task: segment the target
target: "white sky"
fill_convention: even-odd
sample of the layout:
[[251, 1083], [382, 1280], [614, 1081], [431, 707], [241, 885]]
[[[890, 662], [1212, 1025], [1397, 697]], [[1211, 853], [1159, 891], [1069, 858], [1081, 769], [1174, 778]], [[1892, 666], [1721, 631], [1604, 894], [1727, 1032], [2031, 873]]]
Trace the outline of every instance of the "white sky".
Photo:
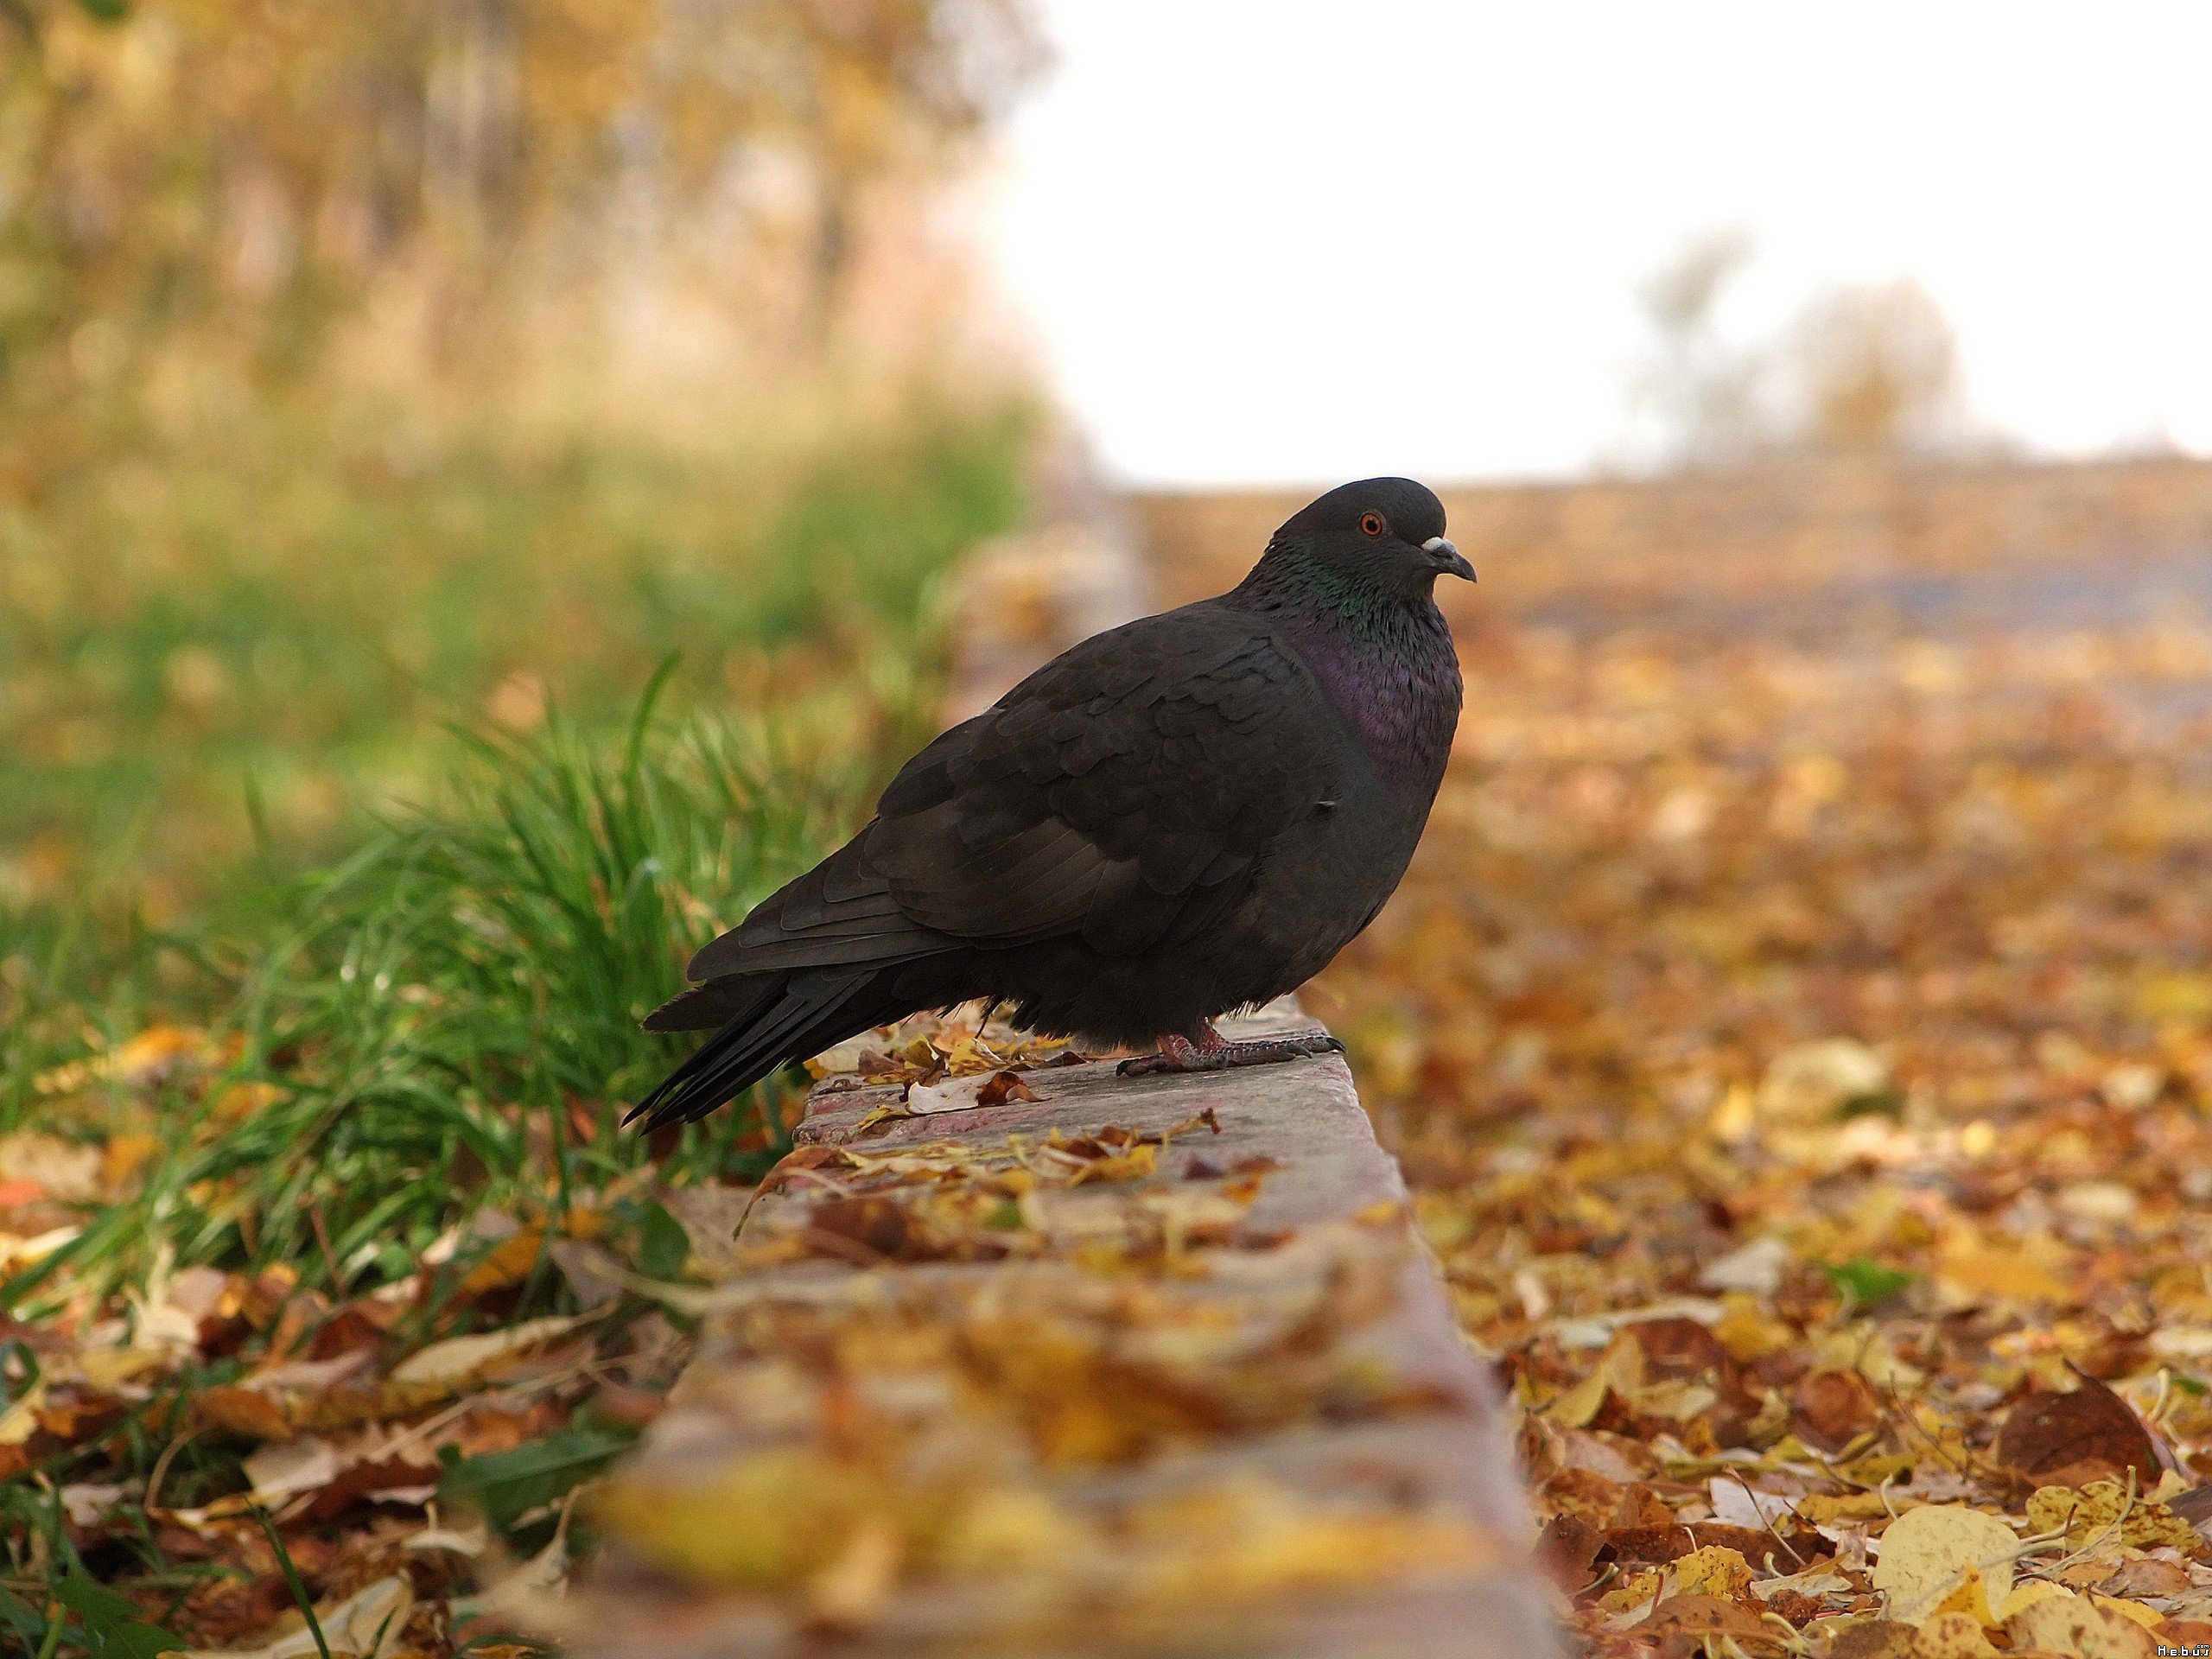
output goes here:
[[1630, 373], [1644, 339], [1634, 288], [1698, 232], [1740, 226], [1759, 250], [1727, 315], [1747, 336], [1769, 330], [1834, 283], [1917, 277], [1958, 330], [1971, 404], [1979, 420], [2052, 454], [2171, 443], [2212, 453], [2212, 4], [2013, 0], [2009, 3], [1526, 0], [1507, 4], [1378, 0], [1040, 0], [1059, 66], [1018, 118], [990, 227], [1001, 279], [1039, 340], [1060, 391], [1116, 475], [1139, 481], [1303, 481], [1391, 471], [1448, 477], [1572, 474], [1621, 451]]

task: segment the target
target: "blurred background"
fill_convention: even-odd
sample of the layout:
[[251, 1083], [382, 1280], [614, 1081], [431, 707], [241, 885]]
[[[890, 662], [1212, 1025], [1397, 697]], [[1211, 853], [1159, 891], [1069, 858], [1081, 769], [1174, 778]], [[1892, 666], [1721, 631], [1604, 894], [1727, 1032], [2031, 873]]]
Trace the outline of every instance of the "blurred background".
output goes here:
[[1277, 8], [1262, 30], [1235, 6], [426, 4], [364, 16], [89, 2], [15, 7], [8, 21], [0, 332], [4, 518], [0, 895], [121, 895], [158, 917], [219, 878], [251, 830], [278, 849], [333, 849], [350, 810], [421, 780], [421, 737], [447, 716], [529, 725], [550, 699], [582, 715], [623, 705], [664, 652], [684, 653], [684, 686], [756, 690], [778, 642], [911, 618], [930, 549], [856, 580], [861, 515], [931, 518], [933, 545], [1010, 520], [1014, 449], [1046, 410], [1116, 485], [1183, 488], [1311, 483], [1388, 470], [1446, 480], [1637, 475], [1847, 453], [1978, 461], [2190, 454], [2212, 443], [2212, 225], [2186, 208], [2212, 140], [2189, 77], [2212, 27], [2182, 7], [2120, 6], [2095, 28], [1968, 5], [1872, 10], [1568, 7], [1531, 16], [1421, 5]]
[[[2012, 1295], [1991, 1262], [2034, 1256], [2041, 1310], [1976, 1339], [2139, 1380], [2151, 1321], [2212, 1319], [2199, 1274], [2098, 1287], [2123, 1236], [2140, 1265], [2188, 1259], [2212, 1085], [2212, 822], [2200, 759], [2212, 734], [2212, 16], [2187, 5], [1231, 5], [1207, 0], [0, 0], [0, 1306], [80, 1323], [175, 1265], [286, 1273], [334, 1303], [398, 1281], [470, 1217], [529, 1217], [642, 1177], [612, 1112], [670, 1058], [633, 1028], [695, 943], [818, 853], [956, 699], [1101, 621], [1220, 589], [1314, 487], [1384, 472], [1437, 484], [1482, 585], [1451, 599], [1470, 683], [1459, 753], [1409, 891], [1309, 998], [1351, 1040], [1368, 1103], [1412, 1175], [1470, 1335], [1540, 1395], [1589, 1370], [1558, 1325], [1699, 1289], [1697, 1263], [1775, 1231], [1790, 1346], [1875, 1329], [1868, 1286]], [[774, 1109], [728, 1114], [660, 1153], [672, 1184], [760, 1167], [780, 1133]], [[238, 1488], [239, 1450], [209, 1439], [168, 1471], [179, 1504]], [[162, 1442], [99, 1450], [18, 1437], [10, 1446], [143, 1480]], [[569, 1306], [557, 1274], [498, 1283], [486, 1320]], [[2183, 1453], [2212, 1432], [2198, 1387], [2158, 1395]], [[606, 1223], [607, 1249], [646, 1249], [667, 1217], [634, 1208]], [[26, 1498], [47, 1549], [74, 1535]]]

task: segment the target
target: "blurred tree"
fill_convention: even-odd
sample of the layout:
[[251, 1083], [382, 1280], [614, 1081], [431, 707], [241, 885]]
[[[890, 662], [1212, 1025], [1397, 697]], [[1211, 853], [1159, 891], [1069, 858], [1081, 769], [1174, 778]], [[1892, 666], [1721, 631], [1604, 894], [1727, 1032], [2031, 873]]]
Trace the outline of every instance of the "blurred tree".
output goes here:
[[1789, 454], [1847, 452], [1927, 452], [1961, 446], [1968, 437], [1955, 333], [1930, 296], [1911, 279], [1836, 289], [1817, 296], [1776, 335], [1746, 341], [1732, 337], [1721, 321], [1722, 302], [1752, 259], [1752, 245], [1739, 231], [1697, 237], [1645, 284], [1640, 296], [1653, 343], [1634, 385], [1632, 400], [1666, 464], [1689, 467], [1741, 465]]
[[1726, 292], [1753, 258], [1753, 243], [1741, 229], [1724, 229], [1695, 237], [1644, 283], [1638, 298], [1655, 339], [1650, 356], [1637, 378], [1631, 395], [1638, 411], [1653, 420], [1670, 464], [1713, 465], [1744, 460], [1762, 444], [1770, 424], [1760, 405], [1764, 365], [1759, 353], [1737, 346], [1721, 327], [1719, 311]]
[[1903, 279], [1883, 285], [1839, 289], [1815, 302], [1796, 324], [1789, 362], [1796, 379], [1803, 441], [1819, 448], [1860, 450], [1925, 448], [1956, 438], [1961, 388], [1960, 367], [1955, 333], [1931, 297], [1916, 281]]
[[578, 269], [635, 254], [639, 243], [743, 219], [743, 179], [770, 170], [810, 208], [817, 287], [835, 285], [850, 246], [855, 203], [871, 185], [932, 176], [995, 118], [1039, 60], [1036, 35], [1018, 0], [0, 0], [0, 394], [20, 398], [126, 371], [137, 346], [182, 327], [213, 330], [278, 361], [298, 353], [379, 273], [399, 264], [435, 270], [471, 300], [505, 274], [550, 259]]

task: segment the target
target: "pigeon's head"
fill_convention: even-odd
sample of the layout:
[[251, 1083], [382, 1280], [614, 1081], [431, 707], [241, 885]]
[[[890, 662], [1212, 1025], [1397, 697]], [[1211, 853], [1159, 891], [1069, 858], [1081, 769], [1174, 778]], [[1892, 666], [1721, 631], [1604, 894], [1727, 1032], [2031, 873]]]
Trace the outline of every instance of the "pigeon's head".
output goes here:
[[1269, 544], [1323, 569], [1335, 585], [1345, 584], [1367, 591], [1426, 598], [1439, 575], [1450, 575], [1475, 581], [1474, 569], [1445, 535], [1445, 512], [1436, 494], [1418, 482], [1404, 478], [1378, 478], [1346, 484], [1321, 496], [1284, 523]]

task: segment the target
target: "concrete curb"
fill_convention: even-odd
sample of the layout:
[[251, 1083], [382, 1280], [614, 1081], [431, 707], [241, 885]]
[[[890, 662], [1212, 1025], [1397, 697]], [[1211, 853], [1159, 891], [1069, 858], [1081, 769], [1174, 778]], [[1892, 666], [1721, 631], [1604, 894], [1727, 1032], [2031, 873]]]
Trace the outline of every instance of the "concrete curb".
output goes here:
[[[1009, 1558], [969, 1573], [908, 1576], [852, 1605], [837, 1602], [835, 1570], [779, 1590], [689, 1582], [665, 1551], [616, 1529], [584, 1590], [578, 1651], [610, 1659], [835, 1651], [873, 1655], [1265, 1655], [1306, 1659], [1541, 1659], [1557, 1651], [1547, 1594], [1527, 1553], [1531, 1529], [1485, 1371], [1459, 1338], [1432, 1262], [1415, 1236], [1395, 1163], [1378, 1147], [1343, 1061], [1330, 1056], [1215, 1075], [1124, 1079], [1105, 1061], [1021, 1071], [1027, 1100], [901, 1117], [899, 1085], [817, 1089], [787, 1174], [766, 1186], [739, 1230], [743, 1269], [725, 1286], [670, 1408], [618, 1479], [648, 1497], [645, 1515], [676, 1514], [732, 1459], [835, 1434], [874, 1435], [864, 1376], [836, 1429], [755, 1392], [762, 1378], [799, 1373], [817, 1360], [825, 1306], [859, 1306], [887, 1330], [967, 1329], [981, 1308], [1034, 1331], [1042, 1351], [1078, 1329], [1097, 1336], [1109, 1367], [1220, 1337], [1218, 1357], [1163, 1362], [1120, 1403], [1142, 1419], [1181, 1376], [1251, 1421], [1188, 1422], [1131, 1453], [1016, 1459], [1012, 1478], [1045, 1513], [1080, 1517], [1095, 1536], [1124, 1536], [1137, 1515], [1231, 1513], [1255, 1491], [1271, 1506], [1242, 1544], [1235, 1519], [1174, 1545], [1217, 1566], [1191, 1580], [1145, 1567], [1129, 1585], [1072, 1560]], [[1084, 1145], [1102, 1135], [1164, 1141], [1148, 1173], [1039, 1194], [1038, 1254], [1001, 1261], [825, 1261], [807, 1248], [824, 1211], [865, 1178], [823, 1156], [858, 1154], [865, 1168], [930, 1166], [907, 1199], [955, 1206], [1005, 1149]], [[1216, 1203], [1254, 1159], [1270, 1162], [1233, 1223], [1140, 1274], [1099, 1245], [1131, 1220]], [[995, 1381], [1020, 1422], [1065, 1406], [1049, 1369]], [[935, 1389], [949, 1402], [961, 1391], [925, 1365], [881, 1393], [887, 1421]], [[944, 1476], [924, 1454], [902, 1464], [893, 1510]], [[1299, 1538], [1336, 1548], [1333, 1560], [1299, 1557]], [[911, 1427], [920, 1445], [938, 1428], [925, 1404]], [[1451, 1541], [1441, 1554], [1399, 1548], [1408, 1538]]]

